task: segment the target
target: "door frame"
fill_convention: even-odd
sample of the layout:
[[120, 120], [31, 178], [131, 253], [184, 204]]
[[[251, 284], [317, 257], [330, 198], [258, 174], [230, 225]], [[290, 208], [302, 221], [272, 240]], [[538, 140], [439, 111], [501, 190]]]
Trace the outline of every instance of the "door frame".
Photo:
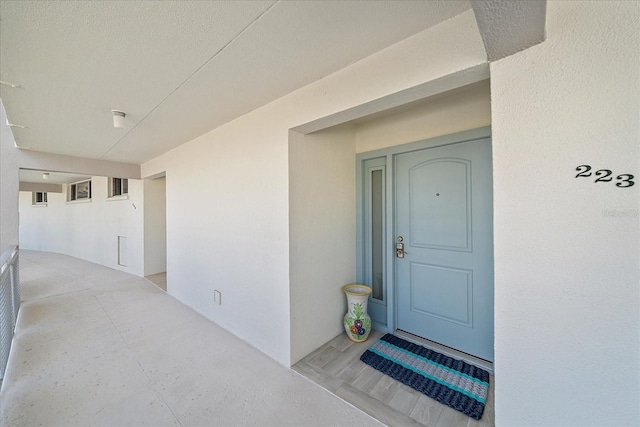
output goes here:
[[[371, 274], [367, 271], [371, 265], [367, 257], [371, 251], [369, 246], [370, 234], [367, 230], [371, 220], [367, 206], [370, 197], [365, 190], [365, 184], [368, 178], [366, 174], [371, 170], [377, 170], [381, 167], [384, 172], [383, 199], [384, 212], [383, 219], [383, 289], [384, 301], [375, 300], [370, 298], [368, 311], [371, 316], [373, 328], [379, 331], [387, 333], [394, 333], [397, 329], [397, 287], [395, 283], [395, 255], [393, 245], [395, 241], [395, 210], [394, 171], [395, 156], [409, 152], [484, 139], [491, 137], [491, 126], [479, 128], [447, 135], [394, 146], [382, 149], [356, 154], [356, 282], [371, 286]], [[373, 168], [367, 167], [366, 162], [373, 164]], [[386, 321], [380, 321], [383, 316]], [[384, 312], [384, 316], [379, 315]]]

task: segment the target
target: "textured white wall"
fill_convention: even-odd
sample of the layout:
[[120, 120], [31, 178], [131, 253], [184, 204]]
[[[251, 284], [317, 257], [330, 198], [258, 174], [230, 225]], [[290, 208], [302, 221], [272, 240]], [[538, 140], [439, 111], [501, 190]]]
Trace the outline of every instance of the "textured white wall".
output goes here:
[[[107, 177], [92, 177], [92, 201], [85, 203], [66, 203], [66, 186], [63, 187], [63, 193], [48, 193], [48, 207], [32, 206], [32, 192], [20, 192], [20, 248], [27, 249], [54, 252], [66, 254], [140, 276], [144, 275], [143, 244], [143, 220], [144, 214], [143, 183], [139, 180], [129, 180], [129, 199], [117, 200], [107, 200]], [[126, 267], [118, 265], [118, 235], [127, 237], [128, 254]]]
[[319, 347], [318, 342], [325, 343], [344, 330], [341, 322], [346, 310], [345, 296], [341, 290], [342, 286], [355, 281], [355, 258], [354, 243], [356, 238], [355, 219], [355, 134], [353, 125], [345, 125], [308, 135], [292, 135], [289, 144], [289, 203], [290, 299], [296, 303], [291, 305], [291, 363], [294, 363]]
[[358, 122], [356, 128], [356, 151], [360, 153], [417, 141], [491, 125], [490, 87], [489, 80], [480, 82], [434, 96], [387, 113], [374, 115]]
[[[550, 2], [548, 3], [546, 42], [491, 65], [495, 224], [496, 425], [523, 426], [636, 426], [640, 417], [640, 383], [639, 206], [640, 30], [640, 2]], [[583, 164], [636, 176], [636, 186], [621, 190], [612, 183], [594, 183], [593, 177], [576, 179], [576, 166]]]
[[[143, 165], [142, 177], [150, 176], [163, 171], [167, 172], [167, 268], [171, 294], [285, 365], [291, 362], [290, 306], [295, 306], [299, 301], [290, 299], [290, 287], [288, 130], [305, 123], [485, 62], [486, 56], [471, 10], [372, 56], [222, 126]], [[321, 345], [325, 336], [311, 333], [311, 339], [303, 346]], [[213, 289], [222, 291], [222, 306], [213, 302]], [[316, 321], [335, 325], [335, 319], [321, 318]]]
[[144, 191], [144, 276], [160, 273], [166, 271], [166, 177], [154, 179], [147, 179], [143, 181]]

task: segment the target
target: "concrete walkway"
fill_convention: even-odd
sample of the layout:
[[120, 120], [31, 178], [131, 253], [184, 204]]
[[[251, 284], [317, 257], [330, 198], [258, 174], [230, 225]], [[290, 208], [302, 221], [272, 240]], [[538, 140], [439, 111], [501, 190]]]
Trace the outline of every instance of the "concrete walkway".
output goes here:
[[0, 394], [0, 420], [3, 426], [71, 426], [177, 425], [184, 426], [332, 426], [336, 425], [355, 426], [382, 425], [377, 421], [291, 370], [284, 367], [182, 304], [144, 279], [64, 255], [21, 250], [22, 304], [12, 351]]

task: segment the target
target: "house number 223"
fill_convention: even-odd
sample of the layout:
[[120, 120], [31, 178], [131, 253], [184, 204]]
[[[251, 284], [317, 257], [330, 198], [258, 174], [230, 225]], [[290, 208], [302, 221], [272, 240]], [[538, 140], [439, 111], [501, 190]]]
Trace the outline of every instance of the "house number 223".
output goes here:
[[[621, 188], [625, 188], [633, 186], [636, 183], [632, 180], [634, 179], [634, 175], [628, 174], [622, 174], [615, 177], [616, 182], [615, 185]], [[596, 178], [593, 182], [611, 182], [614, 178], [612, 177], [613, 173], [610, 169], [601, 169], [592, 173]], [[590, 165], [581, 165], [575, 168], [578, 173], [574, 178], [584, 178], [592, 176], [591, 167]]]

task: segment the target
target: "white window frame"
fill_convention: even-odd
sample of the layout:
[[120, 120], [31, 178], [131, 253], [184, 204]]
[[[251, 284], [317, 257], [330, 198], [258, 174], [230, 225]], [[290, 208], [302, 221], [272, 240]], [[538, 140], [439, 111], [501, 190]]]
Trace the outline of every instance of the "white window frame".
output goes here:
[[[32, 192], [32, 205], [37, 206], [47, 206], [48, 204], [48, 196], [47, 192]], [[37, 196], [40, 195], [40, 197]]]
[[108, 199], [116, 200], [128, 198], [128, 178], [123, 178], [109, 177], [108, 180]]
[[[91, 201], [92, 197], [92, 182], [91, 178], [86, 180], [79, 181], [72, 183], [68, 184], [67, 189], [67, 202], [76, 202]], [[87, 197], [78, 197], [77, 188], [82, 184], [88, 184], [87, 193]]]

